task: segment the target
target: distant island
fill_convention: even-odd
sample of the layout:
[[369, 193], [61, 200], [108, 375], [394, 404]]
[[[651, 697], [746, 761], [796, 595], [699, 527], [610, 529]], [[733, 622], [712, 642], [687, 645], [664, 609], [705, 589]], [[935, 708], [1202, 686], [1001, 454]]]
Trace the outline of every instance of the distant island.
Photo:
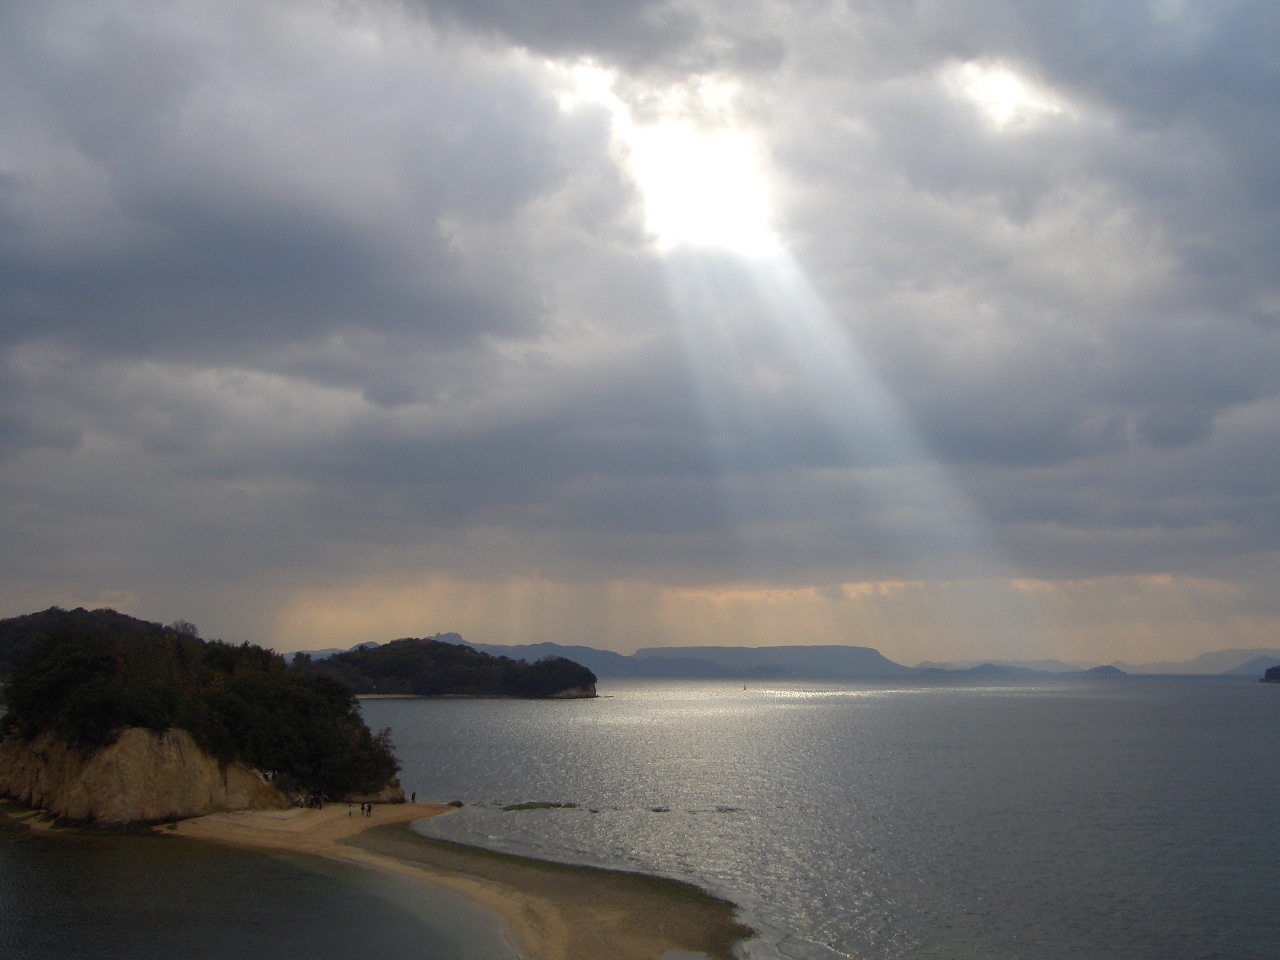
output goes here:
[[315, 660], [307, 652], [293, 655], [293, 670], [305, 676], [327, 678], [343, 684], [359, 695], [458, 696], [572, 699], [596, 697], [597, 676], [589, 669], [564, 657], [548, 656], [530, 662], [490, 654], [468, 646], [431, 639], [404, 638], [382, 645], [371, 645]]
[[[642, 649], [629, 656], [584, 646], [567, 646], [551, 643], [511, 646], [470, 643], [471, 647], [494, 655], [530, 659], [560, 656], [584, 665], [599, 676], [648, 678], [751, 679], [878, 677], [909, 676], [914, 670], [889, 660], [872, 648], [840, 645], [779, 646], [759, 647], [705, 646], [680, 648], [660, 647]], [[433, 639], [458, 644], [467, 644], [459, 634], [436, 634]]]
[[1113, 677], [1124, 677], [1129, 675], [1126, 672], [1112, 665], [1101, 665], [1084, 671], [1085, 675], [1098, 678]]
[[[1104, 665], [1083, 661], [1065, 662], [1053, 659], [940, 662], [924, 661], [913, 667], [892, 661], [873, 648], [841, 644], [821, 645], [774, 645], [759, 647], [711, 646], [642, 648], [629, 655], [580, 645], [565, 645], [549, 642], [509, 646], [466, 641], [457, 633], [437, 633], [432, 639], [467, 645], [490, 654], [531, 660], [549, 656], [563, 656], [583, 665], [601, 677], [767, 680], [788, 679], [856, 679], [928, 676], [1036, 678], [1065, 677], [1093, 678], [1155, 674], [1258, 676], [1266, 668], [1280, 664], [1280, 649], [1229, 649], [1203, 654], [1190, 661], [1132, 664], [1120, 662]], [[337, 651], [314, 651], [317, 658]]]
[[1266, 669], [1261, 682], [1274, 683], [1280, 683], [1280, 665], [1279, 665]]

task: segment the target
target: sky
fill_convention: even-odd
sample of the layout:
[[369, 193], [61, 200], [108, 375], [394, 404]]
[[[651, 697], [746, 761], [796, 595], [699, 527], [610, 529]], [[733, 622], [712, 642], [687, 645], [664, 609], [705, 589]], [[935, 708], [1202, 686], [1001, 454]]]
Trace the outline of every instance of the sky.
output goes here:
[[574, 642], [627, 653], [649, 645], [839, 643], [873, 646], [895, 661], [1051, 657], [1101, 662], [1185, 659], [1216, 648], [1280, 646], [1280, 11], [1267, 3], [1173, 0], [782, 2], [775, 0], [392, 0], [369, 2], [52, 2], [0, 4], [0, 615], [79, 605], [197, 623], [204, 635], [294, 651], [454, 631], [481, 643]]

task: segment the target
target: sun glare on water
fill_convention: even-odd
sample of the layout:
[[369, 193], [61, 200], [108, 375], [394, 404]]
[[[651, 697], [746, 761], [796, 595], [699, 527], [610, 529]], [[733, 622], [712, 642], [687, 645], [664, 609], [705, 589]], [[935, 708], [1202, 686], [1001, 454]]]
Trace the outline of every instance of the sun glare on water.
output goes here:
[[[560, 101], [565, 108], [586, 102], [602, 104], [612, 113], [615, 148], [644, 196], [646, 228], [663, 252], [685, 247], [720, 249], [746, 256], [762, 256], [777, 251], [777, 240], [770, 227], [768, 192], [753, 139], [747, 132], [709, 123], [701, 116], [698, 122], [676, 106], [660, 111], [658, 121], [638, 125], [624, 102], [612, 91], [613, 74], [596, 67], [579, 65], [573, 72], [575, 91]], [[709, 87], [706, 92], [714, 97], [718, 91]]]

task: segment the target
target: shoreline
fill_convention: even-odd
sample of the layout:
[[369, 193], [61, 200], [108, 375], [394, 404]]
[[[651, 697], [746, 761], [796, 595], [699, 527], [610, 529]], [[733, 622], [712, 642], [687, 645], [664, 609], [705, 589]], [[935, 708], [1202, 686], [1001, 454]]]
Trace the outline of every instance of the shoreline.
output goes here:
[[566, 695], [561, 692], [544, 696], [520, 696], [505, 694], [476, 694], [454, 693], [431, 694], [371, 693], [355, 694], [356, 700], [510, 700], [533, 701], [557, 701], [591, 699], [596, 699], [600, 696], [595, 693]]
[[349, 816], [341, 804], [329, 804], [324, 810], [294, 809], [212, 814], [156, 828], [166, 834], [260, 850], [308, 854], [361, 865], [453, 891], [485, 907], [504, 921], [521, 955], [536, 960], [659, 960], [671, 950], [705, 955], [716, 960], [732, 960], [734, 946], [754, 933], [735, 918], [736, 905], [708, 894], [691, 884], [642, 874], [537, 860], [424, 837], [411, 830], [410, 822], [450, 813], [454, 808], [440, 803], [374, 804], [372, 817]]

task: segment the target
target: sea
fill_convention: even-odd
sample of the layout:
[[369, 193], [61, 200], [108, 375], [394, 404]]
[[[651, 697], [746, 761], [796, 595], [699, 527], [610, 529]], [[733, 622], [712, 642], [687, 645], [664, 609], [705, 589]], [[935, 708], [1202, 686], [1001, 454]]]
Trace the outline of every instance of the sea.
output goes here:
[[213, 844], [159, 835], [99, 835], [73, 832], [45, 836], [9, 836], [0, 842], [0, 957], [8, 960], [324, 960], [520, 960], [506, 929], [494, 916], [462, 897], [382, 873], [316, 857], [254, 853]]
[[[690, 881], [735, 903], [759, 935], [742, 947], [745, 960], [937, 960], [941, 958], [1170, 960], [1276, 958], [1280, 950], [1280, 688], [1241, 677], [1163, 677], [781, 681], [603, 680], [598, 699], [577, 701], [365, 700], [361, 708], [371, 728], [391, 727], [405, 789], [423, 800], [462, 801], [458, 812], [415, 825], [425, 834], [547, 859], [644, 872]], [[73, 838], [0, 844], [0, 955], [7, 957], [359, 957], [372, 955], [457, 960], [511, 957], [510, 947], [489, 917], [455, 900], [424, 900], [419, 889], [357, 868], [300, 857], [271, 857], [165, 838]], [[529, 802], [560, 807], [504, 811]]]
[[[688, 880], [737, 903], [760, 935], [745, 951], [749, 958], [916, 960], [940, 958], [1226, 958], [1280, 957], [1280, 687], [1238, 678], [1123, 677], [1090, 679], [749, 682], [616, 681], [601, 684], [598, 701], [369, 701], [363, 710], [370, 726], [390, 726], [404, 761], [403, 782], [424, 798], [464, 801], [461, 813], [419, 825], [426, 834], [534, 856], [648, 872]], [[521, 802], [575, 804], [570, 808], [503, 812]]]

